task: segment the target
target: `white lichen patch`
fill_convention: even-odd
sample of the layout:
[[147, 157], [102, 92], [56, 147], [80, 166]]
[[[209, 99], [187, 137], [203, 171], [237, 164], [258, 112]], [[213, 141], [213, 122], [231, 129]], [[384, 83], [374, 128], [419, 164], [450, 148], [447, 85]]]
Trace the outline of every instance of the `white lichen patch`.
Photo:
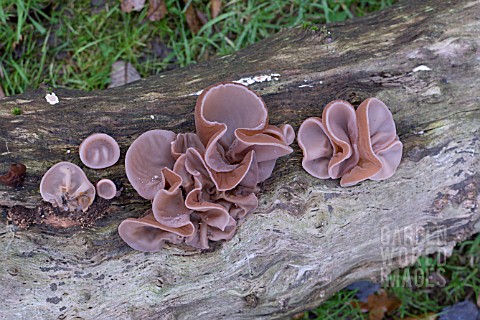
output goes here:
[[[236, 80], [231, 81], [233, 82], [243, 84], [243, 85], [248, 86], [257, 83], [273, 81], [278, 81], [281, 75], [277, 73], [272, 73], [268, 75], [259, 75], [250, 77], [246, 77]], [[196, 96], [200, 95], [203, 91], [204, 90], [199, 90], [199, 91], [186, 95], [189, 96]]]
[[51, 105], [55, 105], [55, 104], [59, 103], [59, 99], [58, 98], [54, 92], [50, 93], [52, 94], [47, 94], [45, 97], [46, 101]]
[[431, 71], [432, 69], [425, 65], [421, 65], [416, 67], [411, 71], [415, 72], [422, 71]]

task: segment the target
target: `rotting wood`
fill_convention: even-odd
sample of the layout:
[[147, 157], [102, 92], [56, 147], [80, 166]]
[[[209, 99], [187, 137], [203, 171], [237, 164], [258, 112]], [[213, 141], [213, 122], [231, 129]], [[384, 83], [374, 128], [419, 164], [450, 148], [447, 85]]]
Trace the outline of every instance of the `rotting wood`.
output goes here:
[[[0, 185], [2, 269], [0, 276], [0, 315], [8, 319], [59, 319], [82, 318], [241, 319], [284, 318], [316, 305], [347, 284], [362, 278], [379, 279], [390, 270], [413, 263], [418, 256], [438, 251], [447, 252], [459, 241], [480, 230], [478, 207], [479, 191], [480, 82], [479, 1], [405, 1], [389, 9], [348, 22], [328, 25], [316, 31], [304, 29], [286, 30], [235, 54], [149, 78], [124, 87], [87, 93], [69, 90], [54, 90], [61, 102], [51, 107], [45, 100], [45, 91], [40, 89], [0, 101], [0, 170], [5, 173], [11, 163], [24, 163], [28, 169], [24, 187], [16, 190]], [[116, 231], [119, 222], [126, 217], [142, 215], [149, 206], [128, 185], [122, 162], [127, 146], [145, 130], [159, 128], [182, 132], [194, 130], [193, 111], [197, 91], [215, 82], [279, 73], [277, 78], [250, 86], [262, 95], [270, 110], [270, 119], [273, 124], [288, 122], [297, 129], [306, 117], [320, 115], [324, 105], [337, 97], [357, 105], [366, 97], [375, 96], [386, 102], [393, 112], [404, 148], [404, 158], [395, 176], [383, 182], [368, 181], [352, 188], [340, 188], [337, 181], [314, 180], [301, 169], [301, 152], [295, 143], [295, 153], [279, 161], [272, 177], [262, 185], [259, 208], [245, 220], [232, 240], [203, 253], [179, 246], [167, 246], [161, 253], [145, 254], [133, 251], [122, 242]], [[42, 174], [57, 161], [71, 161], [79, 165], [78, 148], [80, 141], [93, 132], [105, 132], [116, 138], [123, 150], [120, 163], [106, 170], [85, 170], [92, 182], [106, 176], [125, 188], [122, 196], [111, 202], [97, 201], [92, 220], [81, 222], [78, 216], [55, 213], [41, 202], [38, 187]], [[12, 107], [22, 107], [22, 116], [11, 116]], [[28, 230], [20, 230], [22, 217], [27, 220]]]

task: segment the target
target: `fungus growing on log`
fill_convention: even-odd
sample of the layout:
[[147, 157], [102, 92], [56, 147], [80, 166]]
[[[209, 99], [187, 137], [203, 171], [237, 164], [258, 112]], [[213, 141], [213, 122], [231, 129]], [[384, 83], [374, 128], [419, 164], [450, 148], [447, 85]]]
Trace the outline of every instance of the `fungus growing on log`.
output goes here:
[[[292, 152], [287, 142], [291, 143], [293, 131], [290, 125], [285, 125], [280, 128], [268, 125], [268, 114], [264, 100], [248, 87], [235, 83], [226, 82], [214, 85], [204, 90], [197, 100], [195, 112], [195, 123], [198, 136], [206, 148], [205, 155], [205, 161], [211, 170], [218, 173], [229, 172], [231, 185], [223, 181], [215, 181], [217, 188], [221, 190], [233, 188], [238, 184], [242, 185], [241, 181], [250, 167], [253, 160], [250, 151], [254, 151], [258, 167], [258, 175], [255, 184], [265, 180], [271, 175], [276, 159]], [[285, 133], [289, 133], [289, 137], [284, 137]]]
[[117, 142], [109, 135], [101, 133], [95, 133], [83, 140], [79, 148], [79, 153], [81, 161], [88, 167], [94, 169], [101, 169], [109, 167], [115, 164], [119, 160], [120, 154], [120, 149]]
[[95, 196], [95, 188], [90, 182], [81, 168], [72, 163], [66, 162], [60, 162], [51, 167], [43, 176], [40, 185], [40, 191], [42, 198], [46, 201], [51, 203], [55, 207], [59, 207], [66, 211], [73, 211], [78, 210], [87, 211], [89, 206], [93, 203]]
[[171, 154], [171, 144], [175, 139], [176, 136], [174, 132], [163, 130], [150, 130], [139, 136], [132, 144], [127, 151], [125, 159], [125, 168], [127, 177], [135, 190], [144, 198], [152, 201], [156, 193], [164, 187], [161, 171], [164, 167], [173, 168], [175, 160]]
[[127, 152], [125, 165], [128, 179], [134, 188], [141, 196], [152, 201], [152, 211], [142, 218], [124, 220], [119, 227], [119, 234], [132, 248], [143, 251], [158, 251], [165, 241], [176, 243], [184, 242], [188, 245], [201, 249], [209, 249], [209, 241], [230, 240], [237, 229], [237, 220], [243, 218], [257, 207], [258, 201], [255, 193], [258, 189], [257, 184], [271, 175], [276, 159], [291, 152], [289, 145], [294, 139], [294, 130], [289, 124], [278, 127], [268, 124], [268, 113], [264, 102], [256, 93], [241, 84], [233, 83], [219, 83], [204, 90], [197, 101], [195, 115], [197, 134], [192, 133], [178, 134], [163, 130], [151, 130], [141, 135], [132, 144]]
[[180, 229], [173, 229], [163, 225], [156, 221], [152, 213], [151, 212], [144, 217], [137, 219], [129, 218], [125, 220], [119, 225], [118, 230], [120, 237], [131, 247], [136, 250], [147, 252], [155, 252], [161, 249], [165, 241], [168, 241], [175, 244], [183, 242], [185, 236], [187, 236], [191, 233], [187, 230], [185, 233]]
[[115, 185], [113, 181], [109, 179], [102, 179], [96, 183], [96, 191], [99, 197], [100, 197], [104, 199], [109, 200], [113, 198], [117, 195], [117, 190]]
[[385, 104], [377, 98], [368, 98], [356, 109], [346, 101], [338, 100], [330, 102], [323, 110], [322, 118], [314, 117], [306, 119], [302, 124], [298, 133], [298, 142], [304, 156], [302, 163], [303, 168], [312, 175], [320, 179], [341, 178], [340, 182], [341, 186], [352, 186], [366, 179], [377, 180], [383, 180], [393, 176], [400, 162], [402, 154], [402, 145], [397, 135], [394, 121], [391, 113]]
[[20, 163], [14, 163], [16, 164], [11, 164], [9, 170], [6, 174], [0, 176], [0, 183], [14, 188], [19, 186], [23, 183], [25, 172], [26, 174], [26, 166]]

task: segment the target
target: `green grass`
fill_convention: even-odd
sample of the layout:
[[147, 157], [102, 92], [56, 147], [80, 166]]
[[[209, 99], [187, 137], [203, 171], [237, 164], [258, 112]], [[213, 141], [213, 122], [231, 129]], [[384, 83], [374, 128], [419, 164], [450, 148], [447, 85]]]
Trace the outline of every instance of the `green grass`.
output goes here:
[[360, 309], [352, 306], [351, 302], [355, 300], [355, 291], [343, 290], [336, 293], [315, 310], [308, 312], [304, 313], [302, 317], [298, 317], [295, 319], [310, 319], [327, 320], [350, 319], [363, 319], [365, 316]]
[[14, 107], [13, 109], [12, 107], [11, 114], [14, 115], [21, 115], [22, 113], [22, 111], [20, 107]]
[[124, 13], [120, 9], [119, 1], [107, 0], [97, 7], [91, 5], [90, 1], [4, 0], [0, 8], [0, 83], [7, 95], [20, 93], [30, 88], [36, 88], [42, 83], [55, 87], [66, 87], [86, 90], [103, 89], [108, 85], [111, 65], [119, 59], [130, 62], [143, 77], [161, 72], [167, 69], [208, 59], [216, 55], [226, 55], [258, 41], [284, 28], [308, 24], [315, 28], [317, 24], [334, 21], [340, 21], [386, 7], [395, 0], [282, 0], [272, 1], [236, 0], [224, 1], [224, 8], [216, 18], [210, 19], [210, 1], [188, 1], [198, 10], [204, 13], [209, 20], [197, 34], [192, 34], [188, 28], [185, 17], [186, 8], [182, 1], [166, 0], [168, 12], [163, 20], [152, 22], [146, 19], [147, 7], [139, 12]]
[[[392, 272], [383, 286], [389, 295], [394, 295], [402, 301], [402, 305], [393, 314], [393, 319], [401, 319], [407, 317], [416, 317], [433, 313], [437, 314], [445, 307], [467, 299], [476, 302], [480, 294], [480, 233], [470, 239], [458, 244], [449, 258], [439, 254], [419, 258], [413, 266]], [[350, 304], [354, 299], [354, 291], [342, 290], [323, 303], [319, 308], [304, 314], [303, 319], [329, 319], [328, 315], [335, 311], [335, 319], [368, 319], [368, 315], [361, 313], [359, 309], [352, 308]]]

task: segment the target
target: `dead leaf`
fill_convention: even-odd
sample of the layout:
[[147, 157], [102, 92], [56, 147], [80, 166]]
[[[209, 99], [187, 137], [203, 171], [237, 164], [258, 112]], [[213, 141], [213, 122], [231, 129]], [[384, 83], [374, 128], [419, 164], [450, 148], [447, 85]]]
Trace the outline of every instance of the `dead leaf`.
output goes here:
[[5, 96], [3, 89], [0, 83], [0, 99], [3, 99]]
[[[187, 24], [190, 30], [193, 34], [195, 34], [200, 30], [201, 26], [201, 22], [197, 16], [195, 8], [193, 7], [193, 3], [190, 3], [187, 8], [185, 12], [185, 13]], [[183, 1], [186, 2], [186, 0]]]
[[110, 75], [111, 81], [108, 88], [118, 87], [137, 80], [141, 80], [141, 77], [137, 70], [128, 62], [120, 60], [115, 62], [112, 66], [111, 74]]
[[372, 294], [368, 297], [367, 302], [353, 301], [351, 303], [352, 306], [359, 308], [364, 312], [369, 312], [369, 320], [379, 320], [383, 319], [386, 313], [390, 313], [395, 310], [401, 306], [401, 301], [397, 298], [393, 296], [389, 297], [385, 290], [380, 290], [378, 294]]
[[149, 6], [147, 16], [150, 21], [156, 21], [160, 20], [165, 17], [165, 16], [167, 12], [167, 8], [166, 4], [164, 0], [149, 0]]
[[476, 302], [477, 305], [480, 309], [480, 293], [479, 295]]
[[202, 27], [204, 25], [208, 22], [208, 17], [201, 11], [197, 9], [195, 11], [198, 18]]
[[427, 314], [415, 316], [413, 317], [408, 317], [402, 319], [404, 320], [436, 320], [438, 317], [439, 316], [435, 313], [432, 312]]
[[210, 4], [211, 16], [212, 19], [216, 18], [219, 14], [222, 8], [222, 0], [210, 0]]
[[121, 3], [121, 10], [127, 13], [131, 12], [132, 11], [141, 11], [143, 8], [145, 4], [145, 0], [122, 0]]

